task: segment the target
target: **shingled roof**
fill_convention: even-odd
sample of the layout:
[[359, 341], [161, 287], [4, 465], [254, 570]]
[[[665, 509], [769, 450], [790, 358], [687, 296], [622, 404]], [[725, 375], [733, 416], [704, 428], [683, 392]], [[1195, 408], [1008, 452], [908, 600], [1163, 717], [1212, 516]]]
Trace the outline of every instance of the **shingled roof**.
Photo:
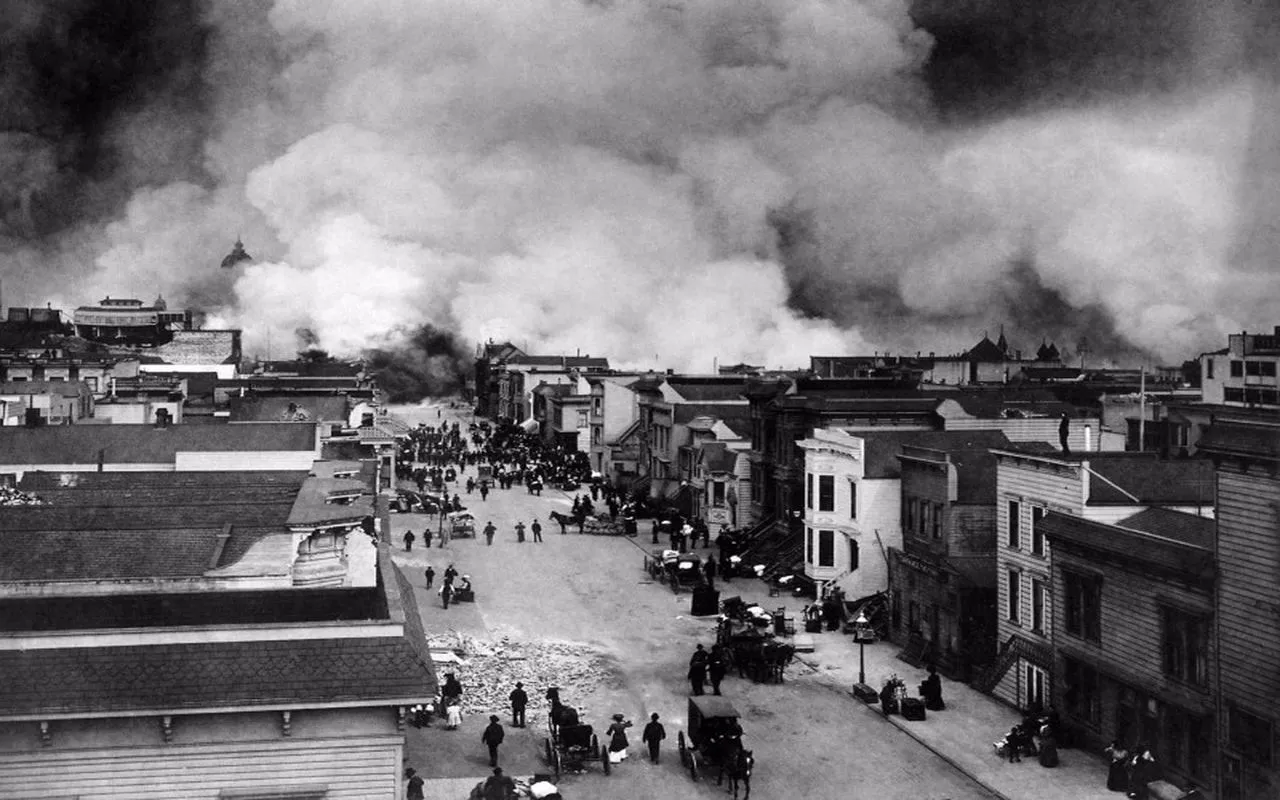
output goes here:
[[852, 432], [852, 435], [863, 439], [865, 443], [864, 457], [865, 463], [864, 477], [870, 479], [890, 479], [900, 477], [901, 468], [898, 457], [904, 445], [954, 453], [964, 450], [988, 451], [993, 448], [1008, 447], [1009, 441], [1002, 431], [971, 430], [949, 432], [921, 431]]
[[1050, 538], [1054, 545], [1098, 555], [1128, 564], [1147, 573], [1170, 573], [1187, 576], [1202, 582], [1211, 582], [1214, 570], [1214, 557], [1212, 549], [1176, 539], [1168, 535], [1168, 529], [1157, 535], [1129, 528], [1127, 521], [1114, 526], [1056, 512], [1050, 512], [1036, 526]]
[[10, 464], [51, 464], [90, 465], [97, 463], [99, 450], [107, 463], [167, 464], [175, 462], [177, 452], [274, 451], [308, 451], [314, 449], [317, 434], [315, 423], [291, 422], [212, 425], [173, 425], [161, 428], [149, 425], [128, 424], [27, 427], [0, 427], [0, 462]]

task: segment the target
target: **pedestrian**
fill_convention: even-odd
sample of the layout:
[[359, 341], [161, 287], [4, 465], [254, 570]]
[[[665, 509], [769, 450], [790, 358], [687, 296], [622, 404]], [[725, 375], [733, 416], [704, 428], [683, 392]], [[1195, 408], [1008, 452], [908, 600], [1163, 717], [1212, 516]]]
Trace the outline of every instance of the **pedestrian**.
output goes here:
[[440, 589], [440, 593], [443, 605], [443, 609], [447, 610], [449, 606], [453, 593], [453, 585], [449, 582], [445, 582]]
[[486, 501], [490, 490], [489, 489], [488, 481], [482, 480], [480, 483], [479, 489], [482, 501]]
[[451, 562], [446, 569], [443, 578], [445, 583], [449, 584], [451, 586], [459, 573]]
[[659, 542], [658, 533], [659, 535], [659, 525], [658, 520], [654, 519], [651, 526], [652, 544], [658, 544]]
[[490, 722], [483, 732], [481, 740], [488, 748], [490, 760], [490, 767], [498, 767], [498, 747], [503, 742], [505, 735], [504, 730], [497, 715], [489, 715]]
[[483, 800], [509, 800], [509, 798], [517, 796], [515, 782], [509, 777], [504, 775], [501, 767], [494, 767], [493, 775], [485, 780], [481, 793]]
[[526, 692], [524, 691], [522, 682], [516, 682], [514, 690], [510, 693], [509, 698], [511, 704], [513, 721], [513, 727], [523, 728], [526, 726], [525, 719], [526, 709], [528, 702], [528, 697]]
[[609, 758], [611, 763], [618, 763], [626, 758], [629, 742], [625, 732], [632, 724], [629, 720], [625, 720], [624, 714], [617, 713], [612, 716], [613, 722], [605, 733], [610, 737], [609, 750]]
[[542, 527], [539, 521], [535, 519], [532, 523], [530, 529], [532, 533], [533, 541], [536, 543], [540, 543], [543, 541], [542, 536]]
[[642, 741], [648, 745], [649, 752], [651, 763], [655, 764], [659, 763], [659, 749], [660, 743], [665, 737], [665, 730], [663, 725], [659, 721], [659, 714], [652, 712], [650, 721], [646, 726], [642, 734]]
[[518, 543], [525, 543], [525, 527], [522, 521], [518, 521], [515, 526], [515, 530]]
[[456, 730], [460, 727], [462, 720], [461, 704], [460, 699], [456, 698], [447, 704], [446, 711], [447, 730]]
[[414, 533], [410, 530], [406, 530], [403, 538], [405, 551], [411, 551], [413, 543], [416, 538]]
[[432, 546], [433, 533], [428, 527], [424, 529], [423, 537], [424, 547], [428, 549]]
[[466, 490], [468, 495], [472, 494], [475, 488], [475, 483], [474, 478], [468, 477], [466, 484]]
[[579, 495], [575, 495], [572, 506], [572, 516], [576, 517], [579, 516], [581, 509], [581, 498]]
[[424, 779], [416, 773], [415, 769], [411, 767], [406, 770], [406, 775], [408, 782], [406, 793], [406, 800], [423, 800], [424, 796]]
[[693, 695], [700, 696], [705, 694], [704, 684], [706, 680], [709, 657], [702, 644], [698, 644], [695, 651], [690, 660], [688, 675], [691, 685]]
[[491, 546], [496, 532], [496, 528], [490, 519], [483, 530], [487, 545]]
[[432, 566], [428, 565], [425, 571], [426, 587], [428, 590], [432, 589], [435, 575], [435, 571]]
[[718, 644], [713, 646], [708, 662], [707, 671], [714, 695], [721, 695], [720, 685], [727, 672], [727, 660], [723, 648]]
[[714, 588], [717, 569], [717, 564], [713, 555], [708, 555], [707, 559], [704, 566], [704, 570], [709, 588]]
[[927, 668], [928, 676], [920, 687], [921, 695], [925, 703], [926, 709], [934, 711], [945, 710], [945, 704], [942, 698], [942, 690], [940, 678], [937, 673], [936, 665], [929, 664]]
[[1119, 740], [1115, 739], [1104, 752], [1109, 756], [1110, 760], [1106, 788], [1111, 791], [1126, 791], [1128, 786], [1128, 763], [1131, 756]]
[[593, 483], [590, 487], [591, 500], [596, 501], [599, 499], [599, 488], [598, 484]]
[[710, 548], [711, 544], [710, 537], [710, 529], [704, 522], [700, 526], [701, 530], [702, 544], [703, 548]]
[[446, 673], [445, 677], [446, 679], [441, 691], [442, 700], [447, 703], [452, 700], [460, 700], [463, 691], [463, 687], [456, 677], [454, 673]]

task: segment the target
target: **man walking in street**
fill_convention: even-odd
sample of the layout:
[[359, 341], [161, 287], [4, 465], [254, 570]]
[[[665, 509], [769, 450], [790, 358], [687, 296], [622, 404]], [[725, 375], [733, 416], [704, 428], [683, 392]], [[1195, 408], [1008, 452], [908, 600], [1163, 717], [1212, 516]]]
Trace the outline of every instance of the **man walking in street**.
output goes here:
[[714, 589], [715, 585], [715, 580], [717, 572], [717, 565], [714, 556], [709, 554], [704, 566], [704, 570], [708, 585], [708, 587]]
[[433, 534], [430, 528], [424, 528], [423, 539], [425, 548], [430, 549], [432, 542]]
[[509, 697], [512, 709], [513, 727], [525, 728], [525, 714], [528, 701], [528, 697], [521, 682], [517, 682]]
[[428, 565], [425, 570], [426, 586], [428, 590], [432, 589], [435, 575], [435, 571], [432, 566]]
[[487, 545], [491, 546], [496, 532], [496, 528], [490, 519], [483, 530]]
[[483, 732], [481, 741], [488, 747], [490, 759], [490, 767], [498, 767], [498, 747], [504, 741], [505, 733], [497, 715], [490, 715], [490, 722]]
[[727, 670], [726, 657], [723, 649], [721, 645], [715, 644], [712, 649], [708, 664], [708, 674], [714, 695], [721, 695], [720, 685], [726, 674]]
[[423, 800], [424, 796], [424, 780], [421, 776], [417, 775], [415, 768], [408, 768], [405, 773], [408, 780], [406, 795], [406, 800]]
[[486, 501], [489, 493], [489, 488], [488, 481], [481, 480], [479, 489], [482, 501]]
[[407, 529], [403, 537], [405, 551], [411, 551], [413, 543], [416, 538], [414, 533], [410, 530]]
[[542, 527], [539, 521], [535, 519], [532, 524], [530, 529], [535, 543], [540, 543], [543, 541], [542, 536]]
[[688, 677], [690, 681], [693, 695], [700, 696], [705, 694], [704, 683], [705, 685], [709, 657], [702, 644], [698, 644], [690, 662]]
[[448, 609], [453, 592], [453, 588], [451, 582], [446, 582], [442, 584], [440, 592], [444, 610]]
[[518, 521], [515, 526], [515, 530], [517, 537], [517, 542], [522, 544], [525, 540], [525, 527], [523, 521]]
[[665, 730], [663, 725], [659, 721], [659, 715], [652, 712], [650, 721], [646, 726], [642, 734], [642, 741], [648, 745], [651, 763], [655, 764], [659, 763], [659, 749], [660, 743], [665, 737]]

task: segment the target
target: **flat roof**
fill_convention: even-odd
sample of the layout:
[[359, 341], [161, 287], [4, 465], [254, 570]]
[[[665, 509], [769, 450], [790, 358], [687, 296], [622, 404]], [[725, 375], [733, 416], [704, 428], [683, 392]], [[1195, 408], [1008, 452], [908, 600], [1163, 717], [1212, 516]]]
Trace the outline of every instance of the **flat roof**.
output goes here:
[[104, 462], [154, 464], [175, 462], [177, 452], [274, 451], [314, 451], [317, 433], [313, 422], [262, 422], [209, 425], [176, 424], [165, 427], [143, 424], [76, 425], [34, 427], [0, 426], [0, 461], [10, 464], [53, 464], [86, 465], [97, 464], [100, 451]]

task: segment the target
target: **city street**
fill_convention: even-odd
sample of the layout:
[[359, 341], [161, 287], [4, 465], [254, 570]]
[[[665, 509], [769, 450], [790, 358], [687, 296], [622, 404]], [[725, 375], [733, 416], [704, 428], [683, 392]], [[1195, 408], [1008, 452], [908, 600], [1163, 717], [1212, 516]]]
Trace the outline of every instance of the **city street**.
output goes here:
[[[392, 514], [395, 558], [415, 587], [429, 638], [453, 631], [475, 637], [574, 642], [599, 654], [606, 666], [587, 696], [564, 696], [602, 736], [614, 712], [633, 720], [631, 755], [606, 778], [596, 763], [584, 774], [567, 776], [559, 784], [565, 798], [705, 798], [725, 793], [712, 776], [695, 783], [681, 770], [676, 752], [676, 732], [685, 729], [688, 659], [696, 643], [714, 643], [714, 618], [690, 617], [690, 597], [651, 581], [641, 565], [650, 544], [646, 520], [637, 539], [562, 533], [547, 517], [551, 510], [567, 511], [573, 498], [553, 489], [536, 498], [521, 487], [494, 491], [485, 502], [458, 489], [481, 529], [491, 519], [499, 531], [492, 547], [485, 545], [483, 536], [452, 541], [448, 547], [421, 548], [421, 532], [437, 518], [413, 514]], [[848, 695], [848, 688], [798, 660], [789, 667], [785, 685], [757, 685], [730, 674], [721, 688], [742, 715], [745, 746], [754, 751], [753, 798], [880, 798], [909, 800], [988, 798], [992, 794]], [[473, 715], [455, 732], [440, 726], [410, 731], [407, 763], [428, 778], [428, 797], [464, 797], [466, 789], [489, 773], [486, 750], [479, 741], [486, 715]], [[526, 685], [531, 699], [529, 728], [512, 729], [508, 713], [501, 714], [508, 733], [500, 756], [507, 772], [524, 777], [545, 770], [542, 685]], [[425, 590], [423, 571], [429, 562], [440, 575], [450, 562], [472, 578], [478, 601], [442, 608], [438, 595]], [[660, 714], [667, 731], [662, 763], [654, 766], [641, 756], [640, 730], [652, 711]], [[775, 604], [758, 581], [739, 580], [719, 587], [724, 595]], [[536, 518], [543, 522], [545, 543], [517, 543], [512, 525], [522, 519], [527, 526]], [[438, 425], [435, 406], [393, 408], [405, 421]], [[399, 538], [408, 527], [420, 536], [413, 552], [404, 552]], [[444, 409], [445, 417], [470, 422], [469, 412]], [[457, 670], [465, 688], [469, 686], [465, 665]]]

